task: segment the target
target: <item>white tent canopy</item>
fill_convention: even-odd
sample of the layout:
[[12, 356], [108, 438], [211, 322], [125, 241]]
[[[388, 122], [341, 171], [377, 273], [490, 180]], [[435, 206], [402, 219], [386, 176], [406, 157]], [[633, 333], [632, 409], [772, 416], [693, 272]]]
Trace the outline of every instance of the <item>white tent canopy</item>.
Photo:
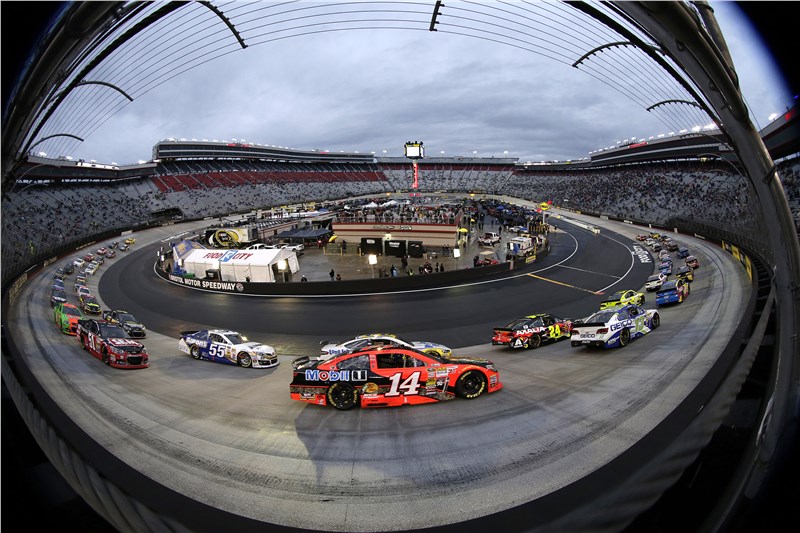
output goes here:
[[287, 272], [295, 273], [300, 269], [296, 253], [285, 249], [243, 250], [195, 249], [183, 258], [182, 268], [184, 272], [193, 274], [197, 278], [206, 278], [206, 270], [220, 270], [220, 281], [255, 282], [275, 282], [275, 271], [279, 272], [280, 262], [285, 259]]

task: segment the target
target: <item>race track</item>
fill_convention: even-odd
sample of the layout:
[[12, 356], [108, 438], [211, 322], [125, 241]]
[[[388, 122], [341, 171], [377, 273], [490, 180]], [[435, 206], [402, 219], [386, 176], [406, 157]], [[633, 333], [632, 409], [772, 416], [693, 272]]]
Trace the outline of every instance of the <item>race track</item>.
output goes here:
[[[654, 266], [633, 253], [635, 227], [605, 221], [600, 236], [560, 222], [550, 255], [529, 271], [493, 281], [445, 289], [359, 297], [303, 298], [257, 298], [196, 292], [160, 281], [152, 271], [155, 243], [175, 232], [175, 226], [137, 234], [136, 250], [101, 267], [102, 279], [91, 282], [105, 308], [126, 308], [150, 328], [146, 342], [153, 363], [148, 370], [122, 371], [105, 366], [80, 349], [75, 338], [57, 333], [47, 303], [52, 272], [45, 271], [30, 281], [14, 307], [11, 322], [28, 364], [61, 409], [99, 445], [137, 473], [195, 501], [240, 516], [239, 531], [268, 524], [328, 531], [393, 531], [453, 524], [522, 506], [530, 510], [530, 525], [570, 519], [548, 496], [600, 472], [661, 422], [703, 377], [730, 338], [750, 295], [749, 280], [740, 265], [722, 249], [689, 236], [675, 236], [702, 261], [689, 298], [683, 304], [662, 309], [661, 328], [621, 350], [600, 351], [571, 347], [567, 341], [520, 353], [488, 344], [493, 328], [525, 314], [547, 312], [575, 319], [590, 314], [603, 297], [592, 292], [641, 287]], [[318, 353], [320, 339], [343, 339], [371, 331], [390, 331], [408, 339], [431, 340], [454, 347], [457, 354], [482, 356], [494, 360], [506, 388], [471, 401], [457, 400], [437, 405], [341, 412], [289, 400], [292, 357]], [[270, 370], [245, 369], [195, 361], [176, 349], [179, 330], [213, 327], [230, 327], [277, 348], [282, 365]], [[194, 530], [212, 530], [212, 525], [185, 517]], [[646, 307], [655, 306], [651, 292]]]

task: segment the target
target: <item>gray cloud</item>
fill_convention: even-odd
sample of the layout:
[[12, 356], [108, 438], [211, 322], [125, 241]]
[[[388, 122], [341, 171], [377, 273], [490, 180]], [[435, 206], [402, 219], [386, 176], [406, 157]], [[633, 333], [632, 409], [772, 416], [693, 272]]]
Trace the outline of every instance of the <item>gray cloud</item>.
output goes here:
[[[573, 159], [631, 136], [645, 137], [669, 132], [656, 116], [583, 71], [535, 54], [503, 45], [453, 35], [405, 31], [363, 31], [351, 33], [341, 32], [278, 41], [236, 52], [180, 75], [133, 102], [94, 132], [77, 150], [76, 157], [126, 163], [149, 158], [155, 142], [168, 137], [227, 140], [234, 138], [301, 149], [321, 148], [336, 151], [375, 152], [379, 155], [401, 155], [405, 140], [424, 140], [428, 155], [471, 155], [503, 157], [504, 153], [522, 160]], [[774, 82], [761, 50], [739, 29], [728, 10], [717, 10], [724, 31], [731, 30], [729, 41], [746, 95], [763, 125], [769, 108], [787, 97]]]

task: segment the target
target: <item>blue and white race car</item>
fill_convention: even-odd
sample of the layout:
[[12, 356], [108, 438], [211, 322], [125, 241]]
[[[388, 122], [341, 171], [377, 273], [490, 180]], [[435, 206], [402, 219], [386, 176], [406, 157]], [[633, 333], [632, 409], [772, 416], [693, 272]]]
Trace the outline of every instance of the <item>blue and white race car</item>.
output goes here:
[[387, 345], [411, 348], [427, 353], [433, 353], [444, 357], [448, 357], [452, 355], [452, 350], [448, 347], [437, 343], [426, 341], [407, 341], [399, 338], [393, 334], [374, 333], [357, 336], [353, 339], [339, 343], [331, 343], [327, 341], [321, 341], [321, 359], [327, 359], [340, 354], [349, 353], [367, 346], [373, 345]]
[[277, 366], [279, 362], [274, 348], [268, 345], [249, 341], [238, 332], [220, 329], [212, 329], [214, 330], [182, 331], [178, 346], [180, 350], [190, 355], [195, 359], [201, 359], [249, 368], [268, 368]]
[[301, 356], [294, 359], [291, 364], [295, 369], [311, 361], [325, 361], [346, 353], [350, 353], [371, 346], [394, 346], [413, 349], [422, 352], [448, 358], [452, 356], [451, 348], [437, 343], [426, 341], [408, 341], [398, 338], [395, 334], [379, 333], [361, 335], [341, 343], [332, 343], [326, 340], [320, 342], [321, 354], [317, 357]]
[[636, 304], [631, 304], [602, 310], [601, 310], [584, 319], [573, 322], [571, 342], [572, 347], [589, 346], [607, 348], [626, 346], [631, 340], [645, 335], [660, 326], [660, 317], [658, 311], [653, 309], [646, 309]]

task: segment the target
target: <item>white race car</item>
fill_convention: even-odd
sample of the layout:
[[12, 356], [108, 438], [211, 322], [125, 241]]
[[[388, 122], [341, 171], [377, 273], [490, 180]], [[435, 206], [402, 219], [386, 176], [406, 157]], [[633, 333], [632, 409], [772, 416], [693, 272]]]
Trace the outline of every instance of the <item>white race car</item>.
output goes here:
[[572, 347], [589, 346], [606, 348], [626, 346], [631, 340], [642, 336], [657, 328], [660, 324], [660, 315], [656, 309], [646, 309], [636, 304], [630, 304], [601, 310], [584, 319], [573, 322], [572, 329], [571, 343]]
[[190, 355], [195, 359], [203, 359], [226, 364], [237, 365], [244, 367], [263, 368], [275, 367], [280, 363], [273, 347], [268, 345], [249, 341], [238, 332], [220, 329], [189, 331], [182, 331], [178, 346], [180, 350]]
[[645, 284], [646, 290], [650, 292], [659, 290], [668, 277], [666, 274], [660, 271], [659, 273], [651, 275], [647, 280]]
[[428, 353], [433, 353], [445, 357], [452, 355], [452, 351], [450, 348], [440, 344], [427, 341], [407, 341], [399, 338], [392, 334], [383, 334], [378, 333], [357, 336], [353, 339], [340, 343], [330, 343], [324, 340], [321, 344], [321, 359], [327, 359], [340, 354], [347, 353], [372, 345], [384, 345], [401, 346], [414, 349]]
[[341, 343], [331, 343], [327, 341], [321, 341], [321, 355], [314, 358], [303, 356], [296, 358], [292, 363], [294, 368], [313, 359], [322, 361], [327, 360], [339, 355], [352, 352], [370, 346], [398, 346], [409, 348], [443, 357], [448, 357], [452, 356], [452, 350], [448, 347], [440, 344], [427, 341], [405, 341], [392, 334], [375, 333], [362, 335]]

